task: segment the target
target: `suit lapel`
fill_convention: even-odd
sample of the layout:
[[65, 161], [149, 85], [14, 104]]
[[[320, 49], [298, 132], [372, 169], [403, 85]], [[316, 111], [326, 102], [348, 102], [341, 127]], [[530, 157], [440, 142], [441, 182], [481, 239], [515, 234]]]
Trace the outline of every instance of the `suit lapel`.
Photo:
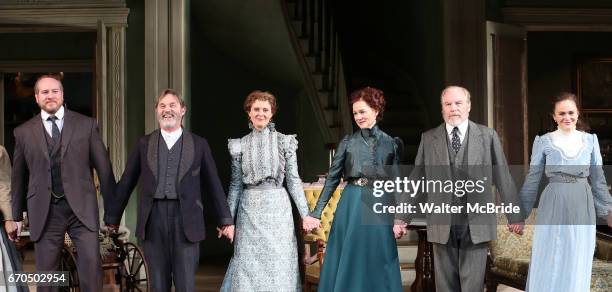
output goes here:
[[151, 133], [148, 143], [147, 152], [147, 157], [148, 165], [152, 172], [155, 178], [156, 183], [158, 180], [158, 149], [160, 134], [160, 130], [158, 129]]
[[480, 129], [476, 124], [469, 120], [468, 133], [468, 151], [467, 155], [468, 155], [467, 159], [468, 165], [477, 165], [482, 163], [483, 151], [484, 153], [483, 144], [482, 133]]
[[435, 130], [434, 135], [434, 139], [436, 139], [433, 144], [434, 157], [438, 157], [438, 161], [439, 165], [450, 165], [450, 160], [448, 152], [448, 144], [446, 136], [447, 134], [444, 122]]
[[47, 146], [46, 148], [47, 143], [45, 138], [44, 135], [46, 135], [46, 131], [44, 128], [42, 119], [40, 114], [39, 114], [34, 117], [32, 128], [31, 126], [32, 132], [32, 137], [34, 137], [35, 141], [35, 143], [38, 147], [40, 151], [42, 151], [44, 157], [50, 162], [49, 153]]
[[191, 166], [193, 162], [194, 156], [194, 144], [193, 137], [191, 133], [183, 129], [182, 140], [183, 142], [180, 162], [179, 171], [179, 182], [181, 182], [182, 178], [186, 175]]
[[74, 131], [75, 123], [73, 120], [73, 116], [71, 111], [67, 110], [65, 110], [64, 120], [62, 129], [61, 134], [61, 154], [62, 158], [63, 158], [68, 146]]

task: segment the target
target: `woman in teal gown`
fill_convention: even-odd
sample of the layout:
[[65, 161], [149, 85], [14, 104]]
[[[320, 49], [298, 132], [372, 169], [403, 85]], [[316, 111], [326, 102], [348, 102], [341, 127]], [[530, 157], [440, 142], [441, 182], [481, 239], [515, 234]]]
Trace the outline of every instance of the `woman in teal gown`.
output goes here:
[[[379, 171], [385, 166], [396, 165], [400, 162], [399, 148], [401, 143], [380, 130], [376, 124], [382, 117], [384, 109], [384, 99], [383, 92], [377, 89], [367, 87], [354, 92], [351, 97], [354, 118], [360, 130], [343, 138], [338, 146], [323, 189], [315, 209], [310, 213], [313, 218], [320, 218], [323, 210], [342, 177], [348, 182], [342, 193], [334, 217], [326, 249], [318, 291], [322, 292], [333, 291], [402, 291], [399, 262], [395, 238], [405, 234], [405, 226], [372, 222], [381, 218], [366, 218], [371, 207], [372, 193], [371, 184], [374, 178], [379, 178]], [[377, 173], [372, 175], [372, 170]]]
[[593, 258], [596, 240], [596, 217], [607, 219], [608, 225], [612, 225], [612, 198], [609, 193], [602, 167], [602, 159], [597, 136], [577, 129], [579, 111], [577, 107], [575, 94], [562, 93], [555, 99], [553, 117], [558, 126], [557, 130], [535, 138], [533, 145], [529, 172], [520, 193], [527, 214], [529, 214], [536, 199], [542, 174], [547, 176], [548, 184], [541, 194], [538, 206], [526, 291], [543, 292], [560, 292], [589, 291]]

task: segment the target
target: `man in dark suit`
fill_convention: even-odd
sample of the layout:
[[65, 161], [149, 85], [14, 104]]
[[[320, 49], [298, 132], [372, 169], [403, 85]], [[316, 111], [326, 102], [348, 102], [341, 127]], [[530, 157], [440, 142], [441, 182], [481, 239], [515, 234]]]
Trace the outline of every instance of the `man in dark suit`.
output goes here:
[[[78, 254], [77, 265], [81, 291], [102, 291], [102, 273], [98, 234], [99, 230], [99, 215], [96, 193], [91, 169], [96, 168], [105, 202], [110, 200], [114, 192], [115, 180], [107, 151], [101, 139], [95, 120], [64, 108], [63, 103], [63, 88], [60, 80], [50, 74], [39, 78], [35, 85], [35, 98], [42, 112], [14, 130], [15, 146], [12, 179], [12, 197], [13, 217], [15, 221], [23, 220], [23, 212], [27, 206], [30, 225], [30, 238], [35, 244], [36, 270], [41, 271], [58, 271], [61, 252], [64, 242], [64, 234], [67, 232], [75, 245]], [[52, 291], [54, 287], [39, 287], [37, 291]], [[10, 238], [14, 239], [18, 234], [12, 234]]]
[[199, 260], [199, 244], [205, 237], [204, 211], [202, 193], [206, 194], [212, 205], [210, 209], [215, 213], [218, 225], [223, 226], [223, 233], [230, 238], [233, 233], [233, 222], [208, 143], [205, 139], [187, 131], [182, 128], [182, 119], [186, 111], [184, 102], [175, 91], [168, 89], [162, 92], [157, 101], [156, 112], [160, 128], [141, 138], [129, 158], [125, 170], [117, 187], [117, 197], [103, 219], [111, 229], [116, 229], [124, 209], [135, 186], [139, 182], [138, 218], [136, 230], [136, 236], [142, 240], [146, 259], [148, 263], [152, 291], [170, 292], [173, 281], [176, 291], [195, 291], [195, 276]]
[[[467, 204], [481, 204], [494, 202], [491, 183], [495, 184], [501, 195], [501, 202], [521, 206], [497, 133], [492, 129], [469, 120], [469, 113], [471, 109], [470, 95], [467, 89], [457, 86], [448, 86], [441, 94], [442, 115], [445, 121], [441, 125], [422, 134], [415, 162], [415, 170], [410, 176], [414, 178], [424, 177], [430, 181], [451, 181], [455, 183], [462, 180], [482, 180], [487, 182], [482, 192], [460, 193], [447, 194], [442, 191], [428, 193], [426, 198], [417, 199], [439, 206], [450, 205], [461, 208], [462, 212], [444, 212], [427, 214], [427, 231], [428, 241], [433, 243], [434, 259], [435, 283], [437, 291], [483, 291], [488, 242], [496, 238], [496, 213], [466, 213]], [[524, 213], [507, 213], [510, 231], [522, 234]]]

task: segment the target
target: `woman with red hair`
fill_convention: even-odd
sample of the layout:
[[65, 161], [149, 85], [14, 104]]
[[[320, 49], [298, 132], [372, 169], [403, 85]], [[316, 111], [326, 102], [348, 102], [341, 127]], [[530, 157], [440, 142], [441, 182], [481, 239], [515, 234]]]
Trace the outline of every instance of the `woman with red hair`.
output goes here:
[[351, 100], [354, 119], [360, 130], [344, 137], [338, 146], [323, 189], [317, 204], [310, 217], [304, 219], [305, 225], [318, 224], [317, 220], [311, 217], [320, 218], [323, 210], [340, 181], [341, 176], [348, 182], [343, 191], [336, 210], [327, 246], [324, 264], [322, 269], [318, 291], [402, 291], [399, 263], [396, 243], [395, 239], [406, 233], [405, 225], [391, 225], [393, 218], [382, 217], [370, 211], [377, 199], [386, 199], [373, 197], [372, 186], [374, 181], [389, 176], [383, 166], [399, 165], [400, 158], [401, 141], [388, 135], [378, 128], [377, 122], [382, 119], [385, 103], [383, 91], [370, 87], [366, 87], [351, 93]]

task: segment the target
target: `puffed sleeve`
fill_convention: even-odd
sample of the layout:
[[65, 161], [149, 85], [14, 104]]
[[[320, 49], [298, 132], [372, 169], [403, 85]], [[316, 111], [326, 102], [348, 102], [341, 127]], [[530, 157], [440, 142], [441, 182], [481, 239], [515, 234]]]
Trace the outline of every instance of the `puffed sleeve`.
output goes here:
[[320, 196], [314, 209], [310, 215], [316, 218], [320, 218], [322, 213], [324, 209], [331, 197], [336, 188], [339, 184], [343, 173], [344, 168], [344, 164], [346, 157], [346, 152], [349, 140], [348, 135], [342, 139], [337, 148], [331, 165], [326, 178], [325, 184]]
[[242, 167], [241, 163], [242, 159], [241, 143], [240, 139], [228, 139], [228, 147], [230, 155], [232, 160], [231, 165], [231, 177], [228, 196], [228, 204], [232, 217], [235, 220], [237, 209], [239, 202], [240, 197], [243, 191], [242, 174]]
[[9, 157], [7, 152], [4, 147], [0, 146], [0, 212], [2, 213], [4, 220], [12, 220], [11, 195], [10, 196], [11, 184], [11, 165]]
[[540, 182], [545, 166], [545, 158], [543, 140], [538, 136], [536, 136], [533, 144], [529, 170], [519, 194], [523, 205], [524, 215], [527, 218], [531, 212], [537, 196]]
[[297, 158], [296, 152], [298, 147], [298, 142], [295, 135], [284, 135], [282, 144], [285, 162], [285, 177], [287, 184], [288, 192], [292, 198], [302, 218], [306, 217], [308, 214], [308, 208], [303, 188], [302, 182], [298, 173]]
[[591, 155], [590, 168], [590, 173], [589, 175], [597, 216], [604, 218], [612, 211], [612, 199], [609, 192], [604, 172], [602, 167], [603, 163], [598, 140], [596, 134], [592, 134], [593, 146], [593, 151]]

